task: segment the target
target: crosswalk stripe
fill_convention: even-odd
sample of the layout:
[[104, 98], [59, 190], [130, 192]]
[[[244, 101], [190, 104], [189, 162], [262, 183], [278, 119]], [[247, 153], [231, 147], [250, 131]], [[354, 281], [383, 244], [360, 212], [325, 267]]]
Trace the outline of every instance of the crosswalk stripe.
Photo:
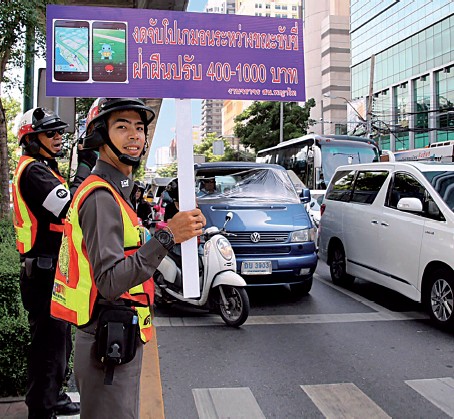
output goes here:
[[407, 380], [404, 382], [444, 412], [451, 417], [454, 417], [454, 379], [450, 377], [445, 378], [421, 379], [411, 380]]
[[198, 413], [199, 419], [216, 419], [220, 418], [243, 419], [266, 419], [251, 391], [247, 386], [240, 388], [216, 388], [194, 389], [192, 390], [196, 406]]
[[390, 419], [390, 417], [374, 402], [357, 387], [352, 383], [343, 383], [339, 384], [307, 385], [301, 385], [301, 387], [325, 417], [329, 419], [334, 418], [339, 419], [343, 418], [354, 419], [363, 419], [369, 417], [376, 419]]

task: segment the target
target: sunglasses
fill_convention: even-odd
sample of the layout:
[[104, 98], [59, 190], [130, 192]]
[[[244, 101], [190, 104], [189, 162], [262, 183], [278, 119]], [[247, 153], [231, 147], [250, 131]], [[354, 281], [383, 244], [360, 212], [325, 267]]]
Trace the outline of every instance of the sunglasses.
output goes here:
[[53, 138], [58, 133], [59, 135], [63, 135], [65, 130], [63, 129], [57, 129], [55, 130], [50, 130], [45, 132], [46, 137], [49, 138]]

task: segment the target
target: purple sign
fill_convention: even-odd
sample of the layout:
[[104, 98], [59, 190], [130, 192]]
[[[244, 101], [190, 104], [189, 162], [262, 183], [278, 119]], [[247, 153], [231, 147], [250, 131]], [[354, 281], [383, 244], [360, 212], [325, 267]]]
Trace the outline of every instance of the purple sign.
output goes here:
[[302, 26], [300, 20], [290, 19], [166, 11], [145, 9], [127, 9], [96, 7], [81, 7], [49, 5], [47, 9], [47, 56], [46, 91], [48, 96], [182, 98], [288, 101], [305, 101], [305, 94]]

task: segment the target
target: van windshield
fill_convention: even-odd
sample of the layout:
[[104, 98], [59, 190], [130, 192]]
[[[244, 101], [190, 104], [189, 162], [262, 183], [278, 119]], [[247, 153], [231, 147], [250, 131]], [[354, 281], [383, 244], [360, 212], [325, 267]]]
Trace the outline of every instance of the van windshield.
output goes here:
[[444, 200], [451, 210], [454, 210], [454, 171], [433, 171], [429, 172], [423, 172], [423, 174], [426, 178], [432, 185], [439, 195]]
[[208, 203], [232, 201], [244, 200], [258, 202], [289, 203], [300, 203], [300, 200], [288, 175], [285, 171], [272, 168], [257, 168], [252, 169], [237, 169], [232, 171], [227, 174], [217, 175], [211, 174], [202, 176], [196, 175], [197, 197], [199, 203]]

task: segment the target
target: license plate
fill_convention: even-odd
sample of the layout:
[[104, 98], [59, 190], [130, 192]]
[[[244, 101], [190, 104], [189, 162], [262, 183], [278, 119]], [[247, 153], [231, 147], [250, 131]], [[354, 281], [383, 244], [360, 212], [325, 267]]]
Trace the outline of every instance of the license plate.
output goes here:
[[271, 274], [272, 272], [272, 265], [271, 261], [243, 261], [241, 267], [241, 273], [243, 274], [254, 275], [258, 275]]

